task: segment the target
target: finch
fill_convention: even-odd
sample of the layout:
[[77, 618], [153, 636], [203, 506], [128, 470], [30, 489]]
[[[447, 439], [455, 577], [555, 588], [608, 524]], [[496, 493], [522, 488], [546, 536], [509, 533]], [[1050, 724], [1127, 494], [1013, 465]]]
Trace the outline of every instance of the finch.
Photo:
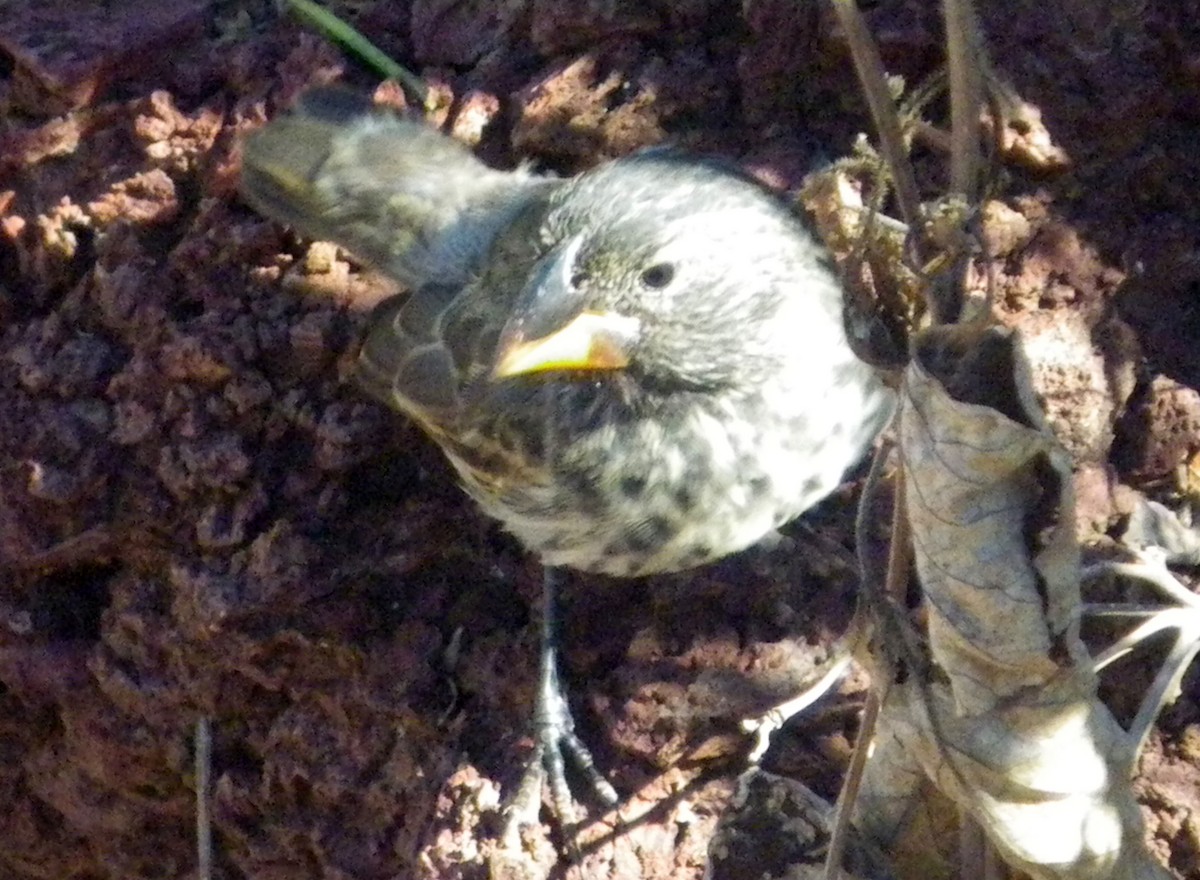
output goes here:
[[463, 146], [415, 121], [398, 117], [345, 90], [323, 89], [307, 93], [293, 112], [247, 139], [242, 190], [259, 210], [315, 238], [335, 241], [411, 289], [378, 308], [362, 345], [356, 378], [367, 392], [413, 419], [441, 446], [471, 497], [547, 564], [626, 577], [700, 566], [749, 546], [826, 496], [861, 457], [889, 412], [891, 395], [873, 370], [853, 355], [843, 327], [842, 292], [828, 255], [786, 203], [731, 167], [661, 149], [645, 150], [568, 180], [487, 168]]
[[558, 814], [567, 817], [570, 797], [563, 772], [563, 751], [570, 753], [606, 802], [617, 800], [577, 735], [558, 681], [554, 626], [558, 566], [627, 577], [682, 570], [710, 562], [753, 544], [827, 495], [869, 446], [889, 414], [893, 397], [875, 371], [854, 356], [843, 325], [843, 294], [827, 252], [783, 200], [732, 167], [662, 149], [646, 150], [569, 179], [490, 169], [455, 141], [344, 90], [322, 89], [305, 94], [293, 111], [246, 139], [242, 191], [257, 209], [313, 238], [335, 241], [409, 288], [377, 307], [362, 343], [356, 379], [367, 392], [415, 421], [443, 450], [470, 496], [547, 565], [541, 682], [534, 712], [535, 748], [514, 804], [537, 802], [547, 771]]

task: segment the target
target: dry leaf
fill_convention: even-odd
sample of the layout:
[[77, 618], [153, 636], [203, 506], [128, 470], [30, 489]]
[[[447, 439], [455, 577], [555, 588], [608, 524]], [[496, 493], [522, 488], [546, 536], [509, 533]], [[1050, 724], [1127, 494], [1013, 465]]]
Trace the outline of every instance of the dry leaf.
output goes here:
[[[889, 758], [868, 763], [859, 823], [871, 827], [861, 810], [896, 792], [897, 780], [919, 796], [911, 781], [910, 763], [918, 764], [941, 792], [974, 818], [1009, 864], [1036, 878], [1162, 878], [1169, 875], [1145, 852], [1141, 816], [1129, 782], [1136, 745], [1096, 697], [1096, 678], [1077, 632], [1080, 568], [1074, 536], [1069, 462], [1048, 431], [1029, 386], [1028, 370], [1014, 331], [964, 325], [924, 332], [902, 386], [899, 438], [908, 519], [929, 622], [925, 656], [908, 659], [907, 672], [888, 687], [879, 724], [878, 753]], [[912, 830], [893, 821], [888, 847], [912, 846]], [[902, 810], [910, 816], [928, 811], [925, 804], [911, 801]]]

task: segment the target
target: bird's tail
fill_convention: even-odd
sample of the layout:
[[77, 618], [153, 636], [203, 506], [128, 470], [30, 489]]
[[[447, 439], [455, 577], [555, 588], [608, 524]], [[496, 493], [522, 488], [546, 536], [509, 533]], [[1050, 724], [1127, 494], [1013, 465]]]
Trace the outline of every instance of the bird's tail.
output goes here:
[[306, 92], [291, 112], [246, 138], [243, 157], [242, 190], [247, 200], [264, 214], [288, 224], [309, 237], [336, 242], [411, 288], [430, 282], [462, 284], [484, 258], [493, 239], [543, 183], [522, 171], [499, 173], [480, 163], [467, 148], [421, 123], [375, 107], [367, 98], [346, 89], [328, 86]]

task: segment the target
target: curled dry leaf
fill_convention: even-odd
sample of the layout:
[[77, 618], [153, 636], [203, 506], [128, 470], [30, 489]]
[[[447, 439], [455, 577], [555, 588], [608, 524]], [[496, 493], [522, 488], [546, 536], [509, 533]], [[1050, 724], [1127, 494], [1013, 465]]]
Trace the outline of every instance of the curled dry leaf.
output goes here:
[[[1080, 566], [1074, 535], [1069, 461], [1046, 428], [1030, 386], [1017, 335], [1008, 329], [961, 326], [936, 328], [922, 335], [902, 387], [899, 433], [907, 514], [928, 617], [927, 656], [909, 658], [908, 675], [894, 677], [880, 716], [878, 752], [893, 758], [869, 763], [857, 822], [890, 839], [877, 841], [891, 852], [904, 848], [908, 817], [930, 811], [909, 768], [914, 761], [939, 790], [977, 821], [1002, 855], [1015, 867], [1036, 878], [1156, 878], [1168, 875], [1144, 850], [1142, 819], [1129, 782], [1135, 751], [1134, 742], [1096, 697], [1096, 678], [1077, 632]], [[898, 806], [901, 791], [913, 800]]]
[[1070, 462], [1046, 427], [1029, 381], [1028, 367], [1011, 331], [962, 327], [924, 333], [914, 362], [906, 373], [900, 422], [900, 447], [905, 472], [907, 509], [918, 570], [929, 607], [929, 640], [933, 656], [951, 680], [955, 700], [963, 713], [983, 714], [1026, 688], [1043, 686], [1068, 666], [1088, 661], [1077, 633], [1076, 611], [1079, 604], [1079, 553], [1074, 534]]
[[894, 706], [884, 705], [861, 788], [855, 802], [853, 824], [865, 837], [887, 853], [896, 879], [925, 878], [932, 880], [958, 877], [956, 828], [961, 815], [952, 800], [941, 793], [926, 773], [909, 746], [910, 736], [898, 736], [894, 721], [899, 716]]

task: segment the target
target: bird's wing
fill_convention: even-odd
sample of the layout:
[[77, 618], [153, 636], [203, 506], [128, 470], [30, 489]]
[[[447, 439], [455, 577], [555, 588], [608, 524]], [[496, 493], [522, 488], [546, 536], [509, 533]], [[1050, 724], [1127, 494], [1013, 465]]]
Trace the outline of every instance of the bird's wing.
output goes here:
[[371, 395], [419, 419], [427, 428], [462, 429], [457, 420], [466, 410], [469, 417], [478, 417], [486, 402], [495, 404], [501, 391], [491, 379], [495, 350], [501, 334], [543, 248], [539, 232], [553, 187], [546, 187], [527, 200], [497, 237], [477, 271], [463, 284], [431, 282], [382, 303], [371, 316], [360, 354], [356, 379]]
[[373, 397], [413, 418], [442, 446], [462, 475], [465, 483], [477, 495], [504, 496], [511, 484], [526, 486], [545, 481], [528, 455], [529, 427], [517, 430], [508, 417], [522, 408], [482, 406], [478, 395], [497, 391], [482, 372], [503, 321], [487, 307], [495, 302], [458, 288], [429, 284], [408, 295], [401, 294], [382, 302], [371, 316], [354, 377], [358, 384]]
[[334, 241], [411, 288], [431, 283], [454, 285], [464, 283], [480, 266], [497, 234], [549, 182], [520, 170], [505, 173], [488, 168], [461, 144], [416, 121], [374, 107], [368, 99], [342, 88], [319, 88], [303, 94], [293, 111], [246, 138], [243, 157], [242, 190], [248, 201], [266, 215], [290, 225], [311, 238]]
[[442, 323], [447, 311], [462, 290], [457, 287], [428, 283], [409, 295], [401, 294], [390, 298], [377, 306], [370, 319], [361, 349], [354, 378], [363, 389], [377, 399], [418, 419], [428, 428], [453, 422], [461, 405], [461, 372], [450, 350], [440, 337]]
[[543, 457], [545, 385], [539, 382], [494, 381], [491, 376], [498, 339], [543, 247], [539, 230], [547, 208], [547, 197], [533, 198], [499, 235], [479, 273], [464, 285], [426, 284], [409, 294], [400, 294], [379, 305], [369, 320], [354, 377], [369, 394], [414, 419], [441, 445], [462, 475], [464, 482], [476, 497], [504, 497], [512, 487], [542, 484], [549, 478], [538, 470]]

